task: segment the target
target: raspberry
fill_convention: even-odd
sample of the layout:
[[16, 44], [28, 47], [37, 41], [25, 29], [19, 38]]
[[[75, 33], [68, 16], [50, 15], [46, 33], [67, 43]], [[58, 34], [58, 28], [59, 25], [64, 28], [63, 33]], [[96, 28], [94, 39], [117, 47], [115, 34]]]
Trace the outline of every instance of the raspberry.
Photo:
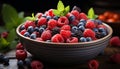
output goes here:
[[19, 49], [24, 50], [24, 48], [22, 44], [23, 43], [18, 43], [16, 46], [17, 51]]
[[98, 69], [99, 65], [99, 62], [96, 60], [90, 60], [88, 63], [88, 65], [89, 69]]
[[55, 34], [51, 39], [52, 42], [61, 43], [65, 42], [64, 41], [64, 39], [61, 34]]
[[111, 38], [110, 41], [111, 46], [120, 46], [120, 38], [117, 36], [115, 36]]
[[38, 18], [38, 24], [36, 25], [40, 26], [45, 25], [47, 23], [47, 19], [43, 17], [42, 16], [39, 20]]
[[69, 43], [78, 43], [78, 38], [76, 37], [71, 37], [67, 39], [66, 42]]
[[8, 34], [8, 32], [2, 32], [0, 35], [2, 36], [0, 37], [7, 38]]
[[17, 60], [25, 60], [25, 59], [27, 56], [27, 52], [24, 50], [16, 50], [16, 56]]
[[71, 27], [68, 25], [63, 25], [61, 28], [61, 30], [71, 30]]
[[71, 22], [71, 24], [77, 26], [79, 22], [79, 20], [75, 20]]
[[61, 30], [60, 33], [65, 40], [71, 36], [71, 31], [67, 30]]
[[51, 39], [52, 35], [50, 30], [46, 30], [42, 32], [44, 33], [41, 34], [41, 38], [45, 41]]
[[98, 25], [97, 28], [102, 28], [106, 29], [106, 26], [102, 25]]
[[25, 29], [21, 31], [20, 34], [23, 35], [24, 35], [24, 34], [27, 30], [26, 31]]
[[96, 26], [93, 21], [89, 20], [87, 20], [87, 22], [85, 26], [87, 28], [88, 28], [92, 29], [96, 27]]
[[48, 22], [48, 28], [51, 29], [52, 29], [57, 26], [57, 21], [53, 19], [50, 19]]
[[53, 9], [49, 9], [51, 10], [47, 10], [49, 11], [45, 14], [48, 16], [54, 17], [52, 16], [54, 16]]
[[113, 54], [111, 57], [110, 55], [110, 59], [112, 62], [120, 64], [120, 53], [115, 53], [117, 54]]
[[32, 69], [43, 69], [43, 67], [44, 67], [42, 62], [35, 60], [31, 62], [31, 65]]
[[63, 16], [61, 16], [58, 20], [58, 26], [60, 26], [60, 27], [64, 25], [68, 25], [69, 23], [69, 21], [67, 17]]
[[83, 19], [88, 20], [87, 15], [84, 13], [80, 13], [79, 16], [80, 19]]
[[95, 32], [93, 30], [89, 29], [85, 29], [83, 33], [83, 36], [86, 37], [91, 37], [93, 40], [95, 37]]
[[71, 12], [75, 17], [78, 21], [79, 19], [79, 12], [76, 10], [72, 10]]
[[24, 25], [26, 29], [30, 26], [31, 26], [35, 27], [35, 23], [33, 21], [29, 21], [27, 20]]
[[40, 18], [42, 18], [40, 17], [44, 14], [40, 13], [37, 13], [35, 16], [35, 17]]

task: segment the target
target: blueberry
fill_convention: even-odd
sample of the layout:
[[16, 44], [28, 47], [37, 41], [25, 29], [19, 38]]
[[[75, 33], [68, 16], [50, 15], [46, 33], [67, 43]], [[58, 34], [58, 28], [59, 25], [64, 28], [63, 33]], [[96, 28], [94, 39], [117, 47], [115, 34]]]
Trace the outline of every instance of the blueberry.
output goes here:
[[102, 25], [102, 21], [97, 19], [96, 18], [95, 23], [96, 23], [100, 25], [101, 23]]
[[39, 32], [39, 28], [37, 26], [36, 28], [35, 26], [34, 31]]
[[30, 33], [29, 32], [25, 32], [24, 35], [24, 36], [29, 37], [30, 35]]
[[53, 19], [58, 20], [59, 17], [58, 16], [54, 16]]
[[93, 28], [93, 30], [95, 33], [99, 32], [98, 28]]
[[8, 57], [4, 57], [3, 59], [4, 63], [4, 65], [7, 65], [8, 67], [9, 63], [9, 58]]
[[86, 20], [84, 19], [80, 19], [80, 22], [86, 23]]
[[26, 58], [25, 61], [25, 65], [29, 67], [30, 67], [30, 66], [32, 59], [30, 58]]
[[79, 22], [77, 26], [79, 27], [80, 26], [85, 26], [85, 23], [83, 22]]
[[45, 29], [42, 27], [39, 28], [39, 33], [42, 34], [42, 33]]
[[50, 16], [46, 16], [47, 21], [48, 21], [53, 17]]
[[99, 32], [105, 32], [107, 31], [103, 28], [99, 28]]
[[60, 32], [60, 28], [58, 27], [56, 27], [52, 29], [52, 35], [54, 35]]
[[79, 30], [84, 31], [85, 29], [85, 27], [83, 26], [79, 26], [78, 28]]
[[0, 54], [0, 63], [2, 63], [4, 58], [4, 56], [1, 52]]
[[43, 26], [39, 26], [45, 29], [48, 27], [45, 25], [41, 25]]
[[32, 39], [36, 39], [36, 34], [31, 34], [30, 37]]
[[105, 32], [101, 32], [102, 37], [106, 36], [108, 34]]
[[23, 24], [20, 28], [20, 30], [24, 30], [25, 28], [25, 26]]
[[85, 37], [81, 37], [80, 40], [82, 42], [87, 42], [86, 38]]
[[72, 10], [78, 10], [76, 11], [81, 12], [81, 9], [79, 7], [75, 6], [74, 6]]
[[86, 37], [87, 42], [92, 41], [92, 38], [90, 37]]
[[72, 16], [68, 16], [70, 17], [68, 18], [70, 22], [74, 21], [75, 20], [75, 16], [74, 15], [70, 15]]
[[20, 61], [17, 61], [17, 64], [19, 68], [24, 68], [24, 62], [22, 60], [18, 60]]
[[34, 30], [33, 26], [29, 26], [27, 30], [30, 34], [34, 32]]
[[73, 32], [77, 31], [78, 29], [78, 27], [77, 26], [73, 26], [71, 30]]

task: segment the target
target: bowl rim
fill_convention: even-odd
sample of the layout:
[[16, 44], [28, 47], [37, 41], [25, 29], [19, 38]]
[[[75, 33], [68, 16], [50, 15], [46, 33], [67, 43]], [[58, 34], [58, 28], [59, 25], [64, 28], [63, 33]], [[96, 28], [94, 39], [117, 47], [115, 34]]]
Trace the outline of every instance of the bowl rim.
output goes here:
[[105, 25], [109, 30], [110, 31], [107, 36], [104, 37], [93, 41], [88, 42], [84, 42], [72, 43], [61, 43], [49, 42], [39, 41], [32, 39], [31, 39], [20, 34], [19, 29], [24, 23], [20, 24], [16, 29], [16, 31], [17, 35], [27, 40], [39, 43], [46, 44], [50, 44], [63, 45], [73, 45], [84, 44], [82, 45], [87, 44], [89, 44], [96, 43], [105, 39], [111, 36], [112, 36], [113, 31], [110, 25], [109, 25], [105, 23], [102, 24]]

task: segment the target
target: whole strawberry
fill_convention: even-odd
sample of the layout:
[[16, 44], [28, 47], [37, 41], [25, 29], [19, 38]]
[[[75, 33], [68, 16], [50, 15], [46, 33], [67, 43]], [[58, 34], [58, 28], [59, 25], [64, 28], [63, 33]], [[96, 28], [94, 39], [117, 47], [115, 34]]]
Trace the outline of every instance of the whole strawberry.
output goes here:
[[96, 60], [90, 60], [88, 63], [88, 65], [89, 69], [98, 69], [99, 65], [99, 62]]
[[111, 46], [120, 46], [120, 38], [117, 36], [115, 36], [111, 38], [110, 41]]

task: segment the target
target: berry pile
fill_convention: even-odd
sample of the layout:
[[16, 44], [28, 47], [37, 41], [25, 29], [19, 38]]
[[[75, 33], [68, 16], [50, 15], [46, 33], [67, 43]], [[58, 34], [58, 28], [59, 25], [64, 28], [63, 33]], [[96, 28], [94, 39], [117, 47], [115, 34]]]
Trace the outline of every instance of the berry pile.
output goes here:
[[[25, 66], [27, 66], [27, 68], [34, 69], [43, 69], [43, 65], [42, 62], [38, 61], [39, 60], [34, 60], [30, 57], [27, 57], [27, 52], [25, 51], [23, 46], [22, 43], [18, 43], [16, 46], [16, 52], [15, 56], [16, 54], [16, 58], [18, 61], [17, 62], [18, 68], [23, 69], [24, 69]], [[0, 56], [1, 56], [1, 55], [0, 54]], [[8, 62], [9, 62], [9, 61], [8, 60]]]
[[69, 12], [64, 16], [57, 16], [54, 14], [52, 9], [49, 10], [44, 13], [37, 13], [35, 17], [36, 17], [36, 20], [29, 20], [25, 21], [23, 25], [20, 27], [20, 31], [21, 35], [26, 36], [24, 37], [28, 37], [35, 40], [42, 41], [52, 42], [65, 43], [73, 43], [82, 42], [86, 42], [98, 39], [103, 37], [107, 35], [108, 34], [106, 30], [106, 28], [102, 23], [100, 20], [94, 19], [88, 19], [86, 14], [77, 10], [78, 8], [79, 7], [74, 8], [71, 12]]

